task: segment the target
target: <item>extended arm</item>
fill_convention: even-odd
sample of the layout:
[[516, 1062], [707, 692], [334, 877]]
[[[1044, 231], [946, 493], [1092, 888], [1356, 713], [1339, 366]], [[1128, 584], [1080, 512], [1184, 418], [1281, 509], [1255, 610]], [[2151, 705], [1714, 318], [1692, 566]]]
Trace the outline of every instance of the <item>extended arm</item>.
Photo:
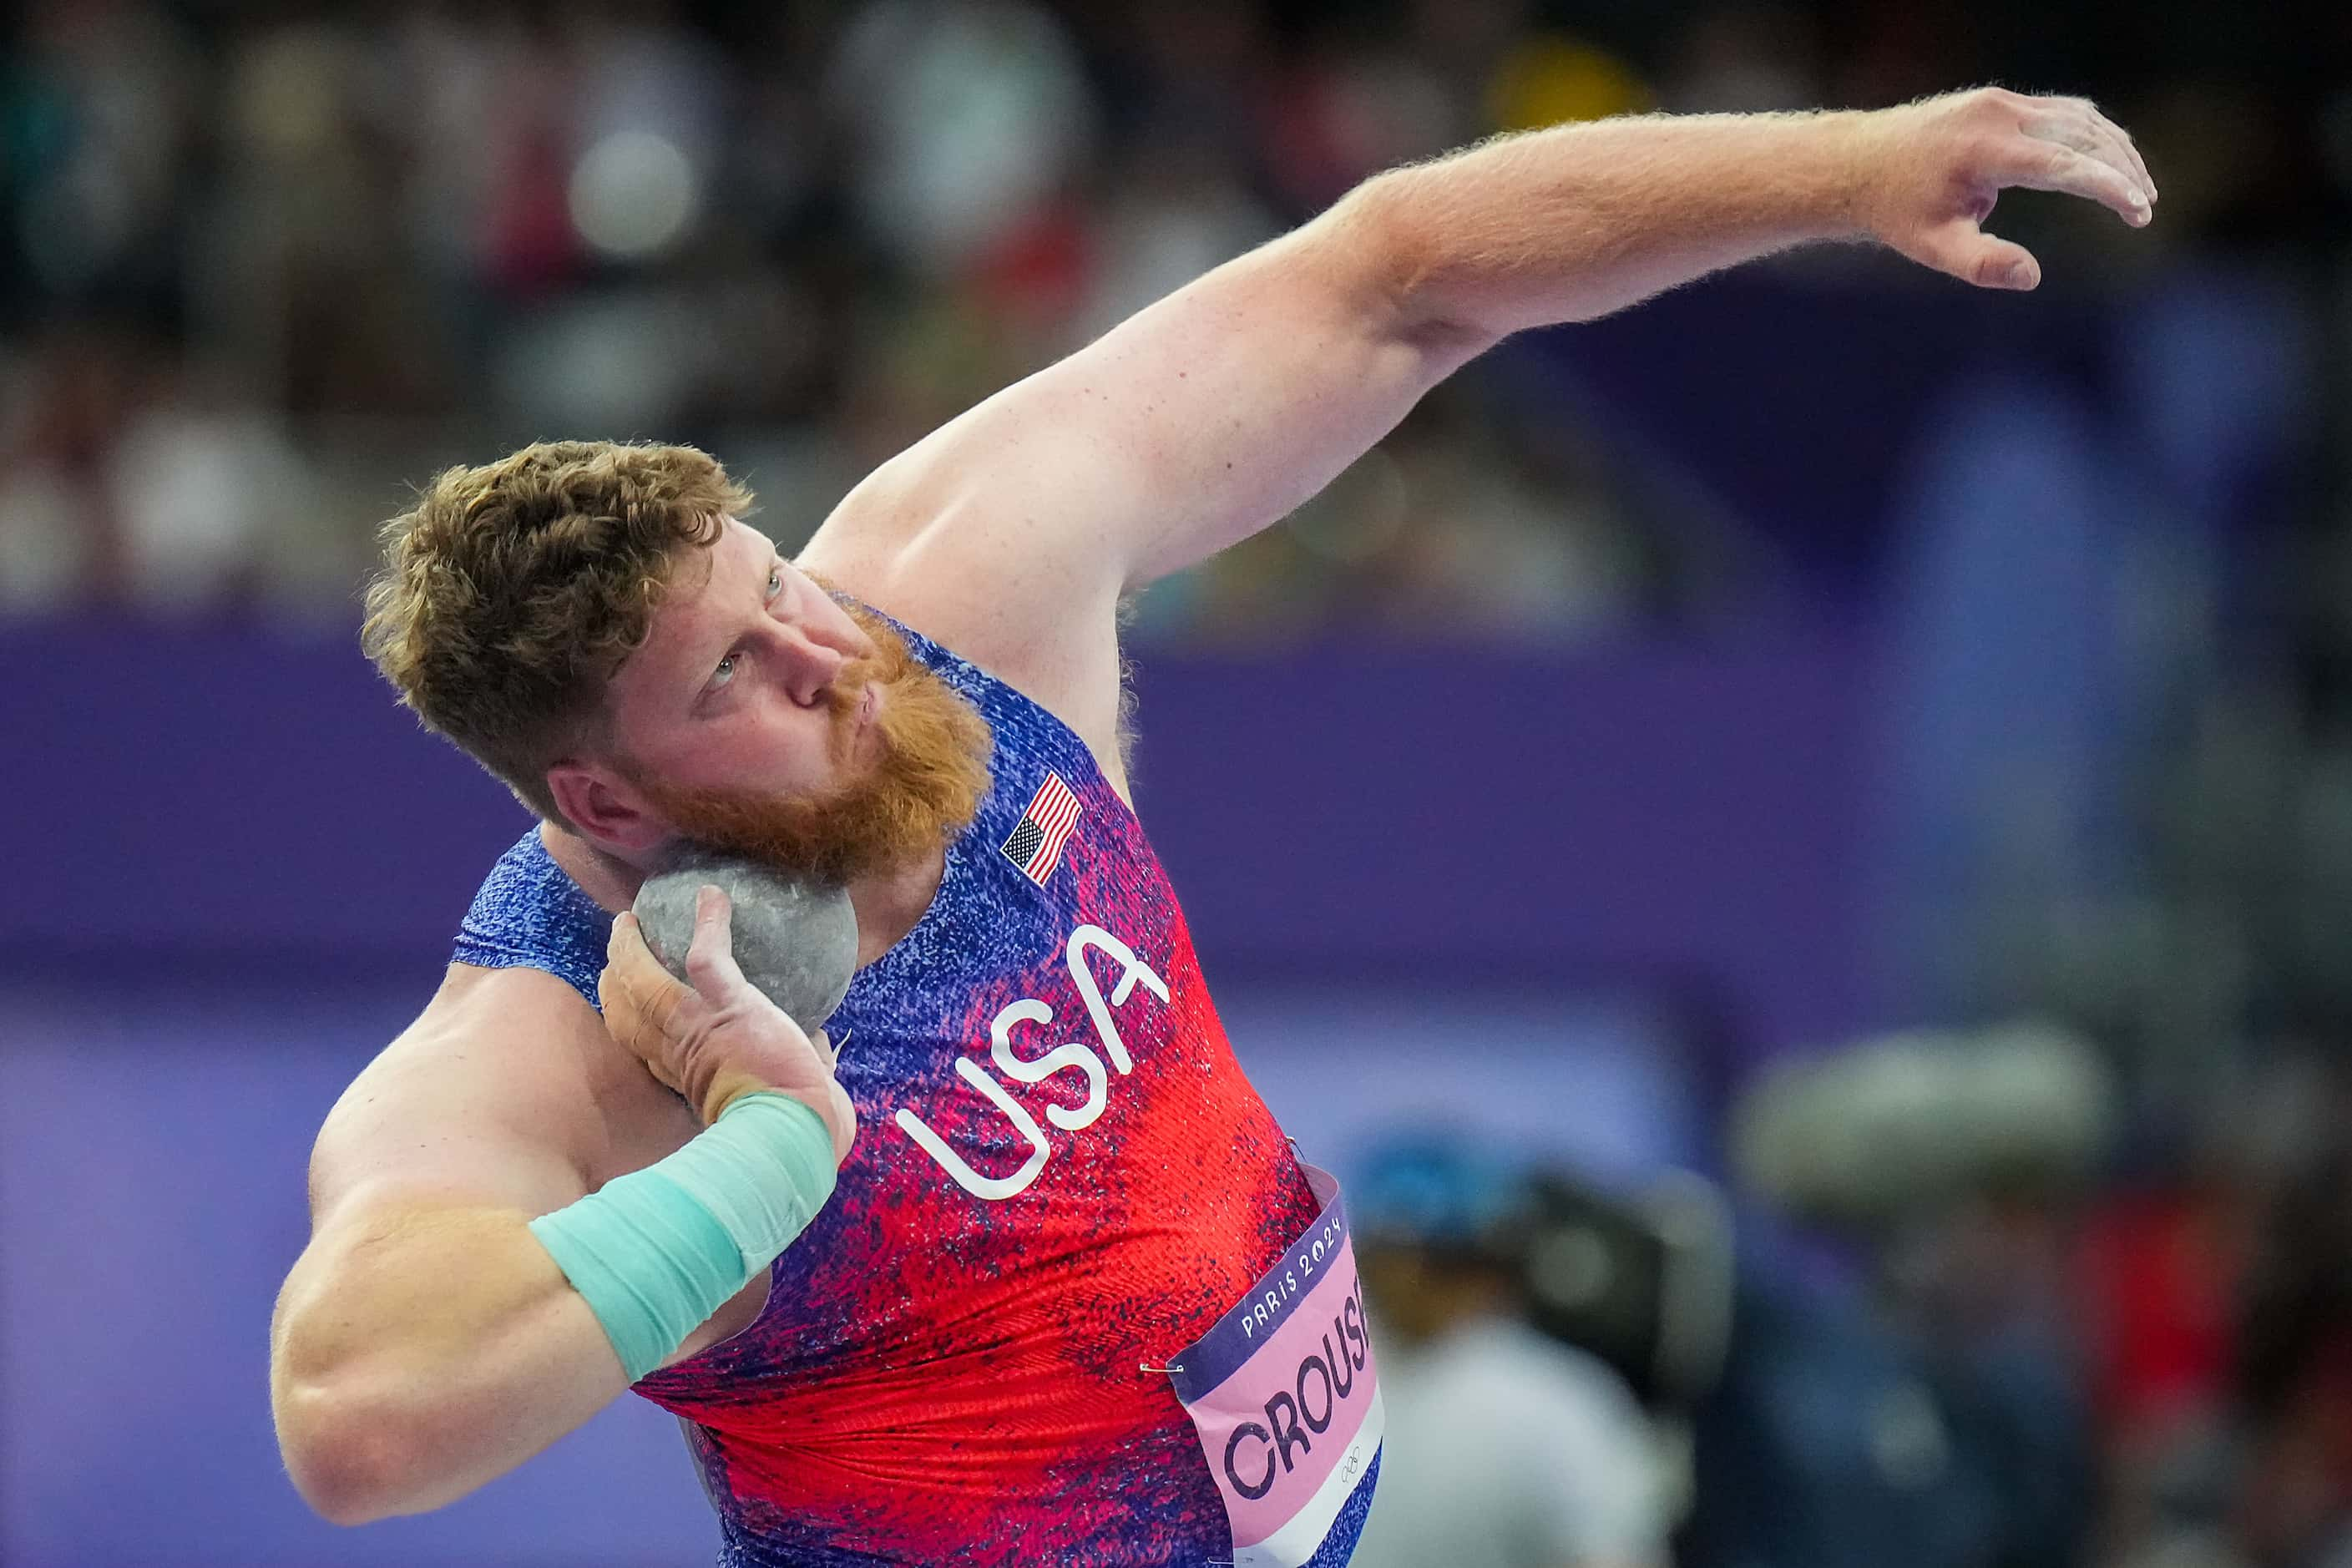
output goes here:
[[2148, 222], [2153, 192], [2144, 167], [2126, 136], [2083, 100], [2041, 100], [1990, 89], [1880, 112], [1647, 117], [1612, 121], [1496, 142], [1450, 160], [1381, 175], [1349, 198], [1377, 209], [1375, 248], [1391, 258], [1402, 331], [1435, 331], [1481, 348], [1523, 327], [1594, 319], [1703, 275], [1811, 240], [1878, 239], [1915, 260], [1980, 286], [2030, 289], [2039, 281], [2038, 264], [2019, 246], [1984, 235], [1979, 226], [2007, 185], [2059, 191], [2103, 202], [2134, 225]]
[[1429, 387], [1512, 331], [1600, 316], [1716, 269], [1814, 239], [1877, 239], [1913, 259], [1986, 287], [2032, 288], [2040, 269], [2025, 250], [1979, 231], [2000, 189], [2021, 185], [2085, 196], [2144, 224], [2155, 192], [2128, 138], [2084, 102], [1984, 89], [1878, 112], [1626, 119], [1510, 138], [1370, 180], [1314, 222], [1206, 275], [1078, 353], [998, 395], [894, 459], [842, 504], [802, 560], [954, 642], [1057, 709], [1105, 755], [1117, 703], [1112, 610], [1119, 595], [1254, 533], [1310, 496], [1394, 426]]

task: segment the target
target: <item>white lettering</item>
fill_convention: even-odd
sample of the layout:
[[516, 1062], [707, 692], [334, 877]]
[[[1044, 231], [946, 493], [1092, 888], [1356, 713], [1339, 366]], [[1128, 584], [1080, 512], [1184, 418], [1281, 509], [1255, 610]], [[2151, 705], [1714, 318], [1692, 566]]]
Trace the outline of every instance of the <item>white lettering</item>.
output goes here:
[[[1168, 984], [1122, 940], [1100, 927], [1086, 923], [1074, 930], [1066, 945], [1066, 965], [1109, 1062], [1122, 1077], [1132, 1073], [1133, 1062], [1112, 1016], [1112, 1008], [1123, 1007], [1139, 983], [1164, 1004], [1171, 1001]], [[1055, 1014], [1043, 1000], [1024, 997], [1003, 1007], [991, 1023], [991, 1056], [999, 1071], [1017, 1083], [1035, 1085], [1063, 1072], [1078, 1071], [1087, 1082], [1086, 1100], [1076, 1109], [1055, 1102], [1045, 1105], [1045, 1116], [1055, 1128], [1075, 1132], [1091, 1126], [1108, 1108], [1108, 1077], [1102, 1056], [1079, 1041], [1058, 1045], [1028, 1059], [1015, 1054], [1009, 1036], [1016, 1024], [1051, 1025]], [[894, 1114], [894, 1122], [968, 1191], [985, 1200], [1001, 1201], [1018, 1194], [1035, 1180], [1053, 1152], [1042, 1128], [1005, 1088], [968, 1058], [956, 1062], [957, 1074], [995, 1105], [1031, 1145], [1031, 1152], [1012, 1176], [989, 1178], [974, 1169], [911, 1109], [900, 1108]], [[1120, 968], [1108, 998], [1089, 965], [1088, 953], [1098, 951], [1110, 954]]]
[[1108, 1077], [1101, 1058], [1081, 1042], [1059, 1045], [1033, 1059], [1024, 1060], [1014, 1054], [1008, 1036], [1014, 1023], [1050, 1024], [1054, 1016], [1051, 1007], [1040, 1000], [1022, 999], [1004, 1007], [992, 1023], [992, 1057], [999, 1070], [1012, 1080], [1036, 1085], [1058, 1072], [1074, 1069], [1083, 1072], [1088, 1087], [1085, 1104], [1074, 1110], [1059, 1103], [1047, 1104], [1045, 1113], [1048, 1121], [1065, 1131], [1079, 1131], [1092, 1124], [1106, 1109]]
[[1032, 1145], [1032, 1152], [1012, 1177], [988, 1178], [974, 1170], [910, 1109], [899, 1108], [894, 1118], [896, 1124], [938, 1162], [966, 1190], [984, 1200], [1003, 1202], [1025, 1189], [1043, 1169], [1051, 1152], [1043, 1130], [1007, 1091], [967, 1058], [956, 1062], [957, 1072], [999, 1108]]
[[1164, 1004], [1171, 1000], [1167, 984], [1122, 941], [1101, 928], [1089, 924], [1077, 927], [1066, 946], [1067, 965], [1111, 1062], [1123, 1076], [1132, 1071], [1132, 1062], [1086, 958], [1089, 949], [1108, 952], [1122, 964], [1122, 974], [1110, 994], [1110, 1005], [1123, 1005], [1139, 980]]

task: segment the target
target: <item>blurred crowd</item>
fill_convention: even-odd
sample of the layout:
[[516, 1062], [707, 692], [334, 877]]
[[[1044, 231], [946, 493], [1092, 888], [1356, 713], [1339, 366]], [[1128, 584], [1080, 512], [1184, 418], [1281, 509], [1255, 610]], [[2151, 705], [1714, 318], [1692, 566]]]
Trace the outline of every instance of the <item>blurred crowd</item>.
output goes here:
[[[870, 468], [960, 411], [1388, 166], [1502, 132], [1627, 111], [1882, 104], [1982, 79], [2096, 92], [2141, 134], [2165, 194], [2157, 255], [2259, 252], [2260, 289], [2237, 274], [2149, 301], [2102, 357], [2147, 395], [2116, 415], [2071, 363], [1958, 395], [1916, 464], [1886, 613], [1892, 864], [1935, 921], [1887, 922], [1919, 1016], [2056, 1016], [2081, 1028], [1881, 1040], [1757, 1086], [1736, 1121], [1732, 1190], [1779, 1221], [1840, 1236], [1825, 1270], [1810, 1240], [1761, 1258], [1680, 1209], [1474, 1172], [1461, 1151], [1404, 1150], [1367, 1189], [1367, 1261], [1389, 1311], [1395, 1395], [1459, 1438], [1447, 1458], [1554, 1422], [1512, 1451], [1547, 1561], [1927, 1568], [2352, 1568], [2352, 520], [2341, 457], [2294, 466], [2292, 420], [2305, 328], [2336, 311], [2315, 377], [2341, 393], [2347, 284], [2338, 243], [2352, 166], [2352, 21], [2281, 6], [1588, 0], [1220, 0], [1143, 6], [1084, 0], [261, 4], [33, 0], [0, 22], [0, 616], [89, 607], [351, 621], [378, 523], [430, 471], [557, 434], [691, 440], [759, 491], [763, 526], [794, 546]], [[1686, 596], [1692, 500], [1523, 374], [1466, 372], [1289, 522], [1144, 597], [1138, 637], [1234, 646], [1344, 626], [1563, 639], [1656, 617]], [[1374, 1533], [1365, 1561], [1430, 1561], [1418, 1546]]]
[[1465, 1129], [1401, 1130], [1353, 1172], [1349, 1208], [1378, 1331], [1390, 1434], [1381, 1486], [1358, 1560], [1367, 1568], [1450, 1563], [1512, 1568], [2347, 1568], [2352, 1555], [2352, 1165], [2341, 1130], [2352, 1100], [2343, 1063], [2273, 1060], [2168, 1141], [2151, 1131], [2102, 1048], [2063, 1026], [2017, 1023], [1876, 1037], [1767, 1072], [1733, 1103], [1725, 1186], [1677, 1173], [1643, 1190], [1512, 1161]]
[[[1245, 5], [1059, 10], [1018, 0], [898, 0], [868, 6], [687, 7], [653, 4], [206, 7], [58, 0], [22, 17], [0, 95], [6, 422], [0, 429], [0, 600], [17, 609], [96, 598], [167, 606], [265, 601], [337, 613], [403, 480], [556, 433], [688, 438], [714, 449], [761, 493], [765, 526], [796, 542], [866, 470], [982, 396], [1325, 204], [1369, 172], [1528, 120], [1635, 107], [1646, 90], [1612, 60], [1473, 8], [1437, 7], [1384, 39], [1311, 29], [1278, 47], [1267, 16]], [[1536, 621], [1601, 615], [1631, 589], [1622, 524], [1594, 488], [1440, 412], [1340, 488], [1348, 526], [1303, 524], [1234, 577], [1163, 601], [1178, 619], [1317, 614], [1339, 574], [1360, 601]], [[1402, 579], [1450, 584], [1452, 605], [1390, 590]]]
[[[1541, 6], [1517, 0], [1127, 5], [1037, 0], [881, 0], [875, 4], [277, 4], [34, 0], [0, 29], [0, 614], [94, 602], [346, 616], [374, 525], [425, 473], [559, 433], [694, 440], [719, 453], [761, 491], [765, 526], [793, 542], [871, 466], [954, 414], [1223, 258], [1314, 213], [1367, 174], [1499, 132], [1654, 107], [1696, 110], [1893, 101], [1986, 75], [2004, 14], [1917, 4], [1847, 16], [1759, 4]], [[1507, 395], [1469, 375], [1287, 527], [1145, 601], [1139, 635], [1257, 639], [1339, 622], [1560, 635], [1640, 616], [1670, 593], [1675, 563], [1643, 501], [1560, 410], [1495, 418]], [[2242, 148], [2210, 147], [2201, 160], [2267, 168], [2273, 142], [2224, 114]], [[2200, 175], [2168, 167], [2168, 211], [2192, 212]], [[2074, 70], [2064, 27], [2042, 63], [2063, 77]]]

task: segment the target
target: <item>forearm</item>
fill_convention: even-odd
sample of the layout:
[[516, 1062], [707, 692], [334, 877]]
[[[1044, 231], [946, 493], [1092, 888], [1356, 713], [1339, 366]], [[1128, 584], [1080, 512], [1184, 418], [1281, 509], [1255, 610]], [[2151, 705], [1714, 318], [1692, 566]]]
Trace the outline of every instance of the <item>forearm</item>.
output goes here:
[[510, 1468], [582, 1423], [631, 1384], [709, 1342], [716, 1314], [800, 1234], [833, 1192], [841, 1147], [819, 1111], [781, 1092], [744, 1094], [719, 1119], [667, 1158], [533, 1219], [516, 1210], [479, 1206], [410, 1206], [349, 1221], [315, 1240], [288, 1281], [273, 1335], [273, 1402], [289, 1471], [314, 1509], [342, 1523], [437, 1508]]
[[1377, 247], [1407, 331], [1490, 341], [1526, 327], [1596, 318], [1707, 273], [1811, 240], [1858, 237], [1866, 231], [1858, 210], [1873, 153], [1870, 116], [1836, 113], [1628, 117], [1500, 139], [1439, 161], [1381, 174], [1348, 197], [1350, 241]]
[[298, 1489], [324, 1515], [343, 1523], [437, 1508], [509, 1470], [583, 1423], [627, 1387], [622, 1367], [599, 1321], [518, 1212], [461, 1208], [409, 1212], [312, 1247], [287, 1282], [273, 1331], [272, 1394], [280, 1445]]

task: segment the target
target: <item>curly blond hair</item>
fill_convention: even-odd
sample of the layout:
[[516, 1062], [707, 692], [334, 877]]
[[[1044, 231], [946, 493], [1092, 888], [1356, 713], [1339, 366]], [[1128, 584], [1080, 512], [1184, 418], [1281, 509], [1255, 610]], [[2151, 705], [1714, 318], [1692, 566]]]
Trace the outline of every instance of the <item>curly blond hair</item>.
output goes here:
[[677, 563], [719, 538], [726, 518], [744, 516], [752, 500], [711, 458], [694, 447], [600, 442], [537, 443], [488, 465], [446, 469], [423, 489], [414, 508], [383, 525], [383, 565], [366, 589], [362, 648], [426, 728], [458, 744], [542, 818], [563, 820], [544, 777], [549, 766], [574, 749], [606, 737], [605, 685], [631, 650], [641, 645]]

